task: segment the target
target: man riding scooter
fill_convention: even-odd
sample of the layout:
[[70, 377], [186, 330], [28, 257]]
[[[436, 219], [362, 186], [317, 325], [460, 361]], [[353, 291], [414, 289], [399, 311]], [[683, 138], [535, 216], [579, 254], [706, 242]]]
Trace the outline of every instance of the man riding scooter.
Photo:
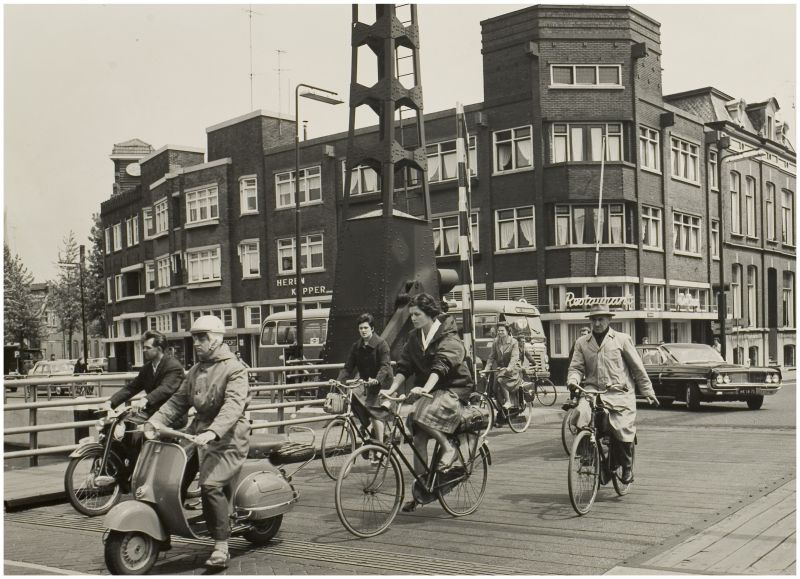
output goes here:
[[[237, 475], [247, 456], [250, 439], [250, 425], [244, 414], [249, 400], [247, 371], [223, 342], [224, 324], [217, 316], [199, 316], [190, 329], [198, 362], [192, 367], [178, 390], [149, 421], [157, 427], [171, 423], [194, 407], [197, 413], [186, 431], [193, 436], [198, 449], [202, 508], [209, 533], [214, 542], [214, 549], [205, 564], [211, 567], [226, 567], [230, 558], [228, 544], [230, 533], [230, 513], [231, 491], [229, 483]], [[193, 445], [186, 453], [195, 452]]]

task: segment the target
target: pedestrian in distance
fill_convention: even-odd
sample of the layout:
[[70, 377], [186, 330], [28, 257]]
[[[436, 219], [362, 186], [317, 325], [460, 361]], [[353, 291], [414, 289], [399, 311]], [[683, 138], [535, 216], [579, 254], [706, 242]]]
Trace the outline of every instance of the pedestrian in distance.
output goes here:
[[56, 359], [56, 358], [55, 354], [51, 354], [50, 357], [50, 361], [55, 361]]
[[229, 551], [231, 495], [230, 483], [244, 464], [250, 444], [250, 425], [245, 413], [249, 400], [247, 373], [223, 341], [225, 330], [222, 320], [215, 316], [200, 316], [193, 324], [190, 330], [198, 362], [192, 367], [179, 389], [150, 420], [156, 427], [173, 422], [175, 418], [186, 415], [192, 406], [197, 412], [185, 432], [195, 436], [195, 443], [186, 452], [199, 455], [200, 488], [203, 512], [209, 533], [214, 542], [213, 551], [205, 563], [207, 567], [226, 568], [230, 559]]
[[[652, 404], [659, 405], [647, 373], [629, 335], [609, 327], [613, 314], [606, 305], [598, 304], [592, 306], [588, 317], [591, 323], [591, 334], [577, 338], [567, 377], [567, 386], [577, 386], [584, 378], [584, 389], [590, 392], [604, 392], [610, 387], [627, 389], [626, 391], [610, 390], [600, 396], [609, 410], [609, 420], [612, 431], [611, 442], [612, 463], [622, 467], [621, 483], [626, 484], [633, 482], [633, 447], [636, 430], [636, 388]], [[579, 428], [590, 423], [590, 404], [585, 398], [580, 398], [573, 423]]]
[[721, 354], [722, 350], [721, 343], [719, 338], [715, 337], [713, 340], [712, 348], [716, 351]]
[[[438, 466], [440, 470], [447, 470], [455, 461], [458, 452], [448, 441], [446, 435], [454, 432], [462, 420], [462, 400], [465, 404], [474, 388], [473, 380], [465, 361], [465, 348], [458, 336], [457, 326], [452, 316], [443, 315], [432, 295], [422, 293], [412, 297], [408, 305], [413, 328], [409, 335], [397, 364], [393, 381], [386, 394], [391, 395], [410, 377], [414, 377], [415, 385], [408, 394], [411, 399], [418, 398], [412, 410], [411, 418], [415, 448], [420, 452], [414, 455], [414, 467], [417, 472], [424, 472], [427, 461], [427, 446], [429, 438], [434, 438], [444, 450]], [[418, 505], [414, 499], [403, 505], [403, 512], [413, 511]]]
[[[360, 337], [351, 346], [345, 365], [339, 373], [337, 380], [341, 382], [358, 376], [362, 380], [371, 382], [360, 392], [356, 391], [355, 395], [360, 403], [368, 407], [375, 407], [380, 406], [379, 391], [390, 386], [393, 378], [393, 372], [391, 366], [390, 350], [387, 342], [375, 333], [374, 318], [370, 313], [362, 313], [357, 320], [357, 329]], [[378, 441], [383, 441], [385, 427], [384, 422], [370, 417], [373, 433]], [[367, 413], [361, 413], [360, 418], [365, 419]]]
[[520, 372], [520, 353], [517, 341], [510, 333], [510, 324], [502, 320], [496, 326], [496, 334], [484, 372], [485, 374], [493, 369], [497, 370], [494, 381], [494, 394], [505, 409], [512, 408], [512, 396], [522, 384]]
[[78, 374], [87, 373], [88, 367], [83, 357], [79, 357], [76, 362], [74, 366], [73, 373]]
[[237, 350], [235, 353], [236, 359], [246, 368], [250, 368], [251, 366], [244, 361], [242, 357], [241, 352]]

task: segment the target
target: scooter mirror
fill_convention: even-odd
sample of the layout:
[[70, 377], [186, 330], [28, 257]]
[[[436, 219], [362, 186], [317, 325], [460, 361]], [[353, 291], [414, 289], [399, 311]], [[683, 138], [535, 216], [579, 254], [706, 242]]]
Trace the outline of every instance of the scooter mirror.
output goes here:
[[149, 422], [145, 422], [142, 427], [144, 438], [147, 440], [152, 440], [156, 438], [158, 433], [155, 425]]

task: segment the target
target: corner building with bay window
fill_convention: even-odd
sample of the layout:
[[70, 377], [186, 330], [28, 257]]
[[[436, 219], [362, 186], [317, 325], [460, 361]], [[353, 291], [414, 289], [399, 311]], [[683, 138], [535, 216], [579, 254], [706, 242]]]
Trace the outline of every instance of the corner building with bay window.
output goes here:
[[[637, 10], [622, 6], [533, 6], [482, 22], [484, 102], [465, 107], [469, 133], [476, 298], [524, 299], [541, 309], [554, 376], [565, 376], [568, 353], [592, 303], [605, 302], [618, 312], [611, 324], [637, 340], [710, 342], [719, 331], [718, 292], [721, 279], [727, 292], [726, 333], [729, 361], [795, 366], [794, 304], [795, 264], [794, 217], [795, 155], [774, 99], [749, 105], [711, 87], [669, 96], [662, 95], [659, 24]], [[258, 327], [267, 314], [294, 308], [294, 119], [259, 111], [208, 128], [207, 152], [173, 145], [143, 154], [140, 140], [116, 145], [112, 156], [118, 176], [114, 195], [101, 207], [106, 236], [110, 355], [123, 365], [140, 363], [137, 336], [149, 326], [165, 331], [187, 363], [192, 353], [187, 332], [193, 318], [208, 311], [220, 314], [230, 331], [225, 340], [255, 363]], [[338, 221], [342, 214], [346, 133], [302, 141], [300, 154], [303, 296], [306, 309], [328, 304], [333, 286]], [[438, 267], [459, 269], [455, 111], [425, 114], [432, 224]], [[380, 198], [378, 174], [367, 167], [353, 169], [350, 216], [374, 209]], [[420, 176], [408, 172], [396, 175], [395, 207], [410, 214], [422, 214]], [[407, 119], [399, 121], [398, 142], [411, 147], [417, 132]], [[377, 127], [356, 130], [357, 144], [368, 143]]]

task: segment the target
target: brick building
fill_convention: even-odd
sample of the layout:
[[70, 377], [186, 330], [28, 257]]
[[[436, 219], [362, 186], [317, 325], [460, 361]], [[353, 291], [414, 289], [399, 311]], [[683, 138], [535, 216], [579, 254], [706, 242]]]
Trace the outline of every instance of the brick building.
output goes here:
[[[728, 359], [794, 365], [794, 206], [795, 156], [773, 99], [750, 106], [711, 87], [667, 97], [662, 94], [659, 23], [625, 6], [532, 6], [482, 22], [484, 102], [466, 107], [469, 130], [477, 298], [524, 299], [539, 306], [547, 330], [551, 360], [556, 374], [563, 372], [570, 347], [584, 321], [588, 298], [602, 298], [619, 309], [613, 325], [640, 340], [709, 342], [718, 329], [716, 288], [722, 272], [728, 291]], [[110, 355], [120, 367], [142, 361], [136, 337], [148, 326], [166, 331], [181, 358], [192, 355], [187, 331], [193, 317], [211, 311], [221, 315], [230, 331], [225, 340], [254, 362], [259, 323], [268, 315], [294, 306], [294, 119], [259, 111], [207, 128], [207, 151], [169, 145], [155, 151], [137, 140], [115, 146], [116, 193], [101, 206], [106, 236]], [[346, 133], [303, 141], [300, 162], [305, 307], [316, 307], [330, 301], [343, 192]], [[454, 110], [425, 114], [432, 223], [439, 267], [458, 267], [458, 229]], [[373, 209], [380, 180], [371, 169], [358, 167], [351, 188], [351, 212]], [[397, 175], [396, 208], [419, 215], [422, 190], [412, 175]], [[599, 252], [594, 235], [602, 172], [603, 188]], [[377, 128], [357, 130], [356, 137], [366, 143]], [[398, 139], [414, 139], [414, 126], [401, 128]]]

